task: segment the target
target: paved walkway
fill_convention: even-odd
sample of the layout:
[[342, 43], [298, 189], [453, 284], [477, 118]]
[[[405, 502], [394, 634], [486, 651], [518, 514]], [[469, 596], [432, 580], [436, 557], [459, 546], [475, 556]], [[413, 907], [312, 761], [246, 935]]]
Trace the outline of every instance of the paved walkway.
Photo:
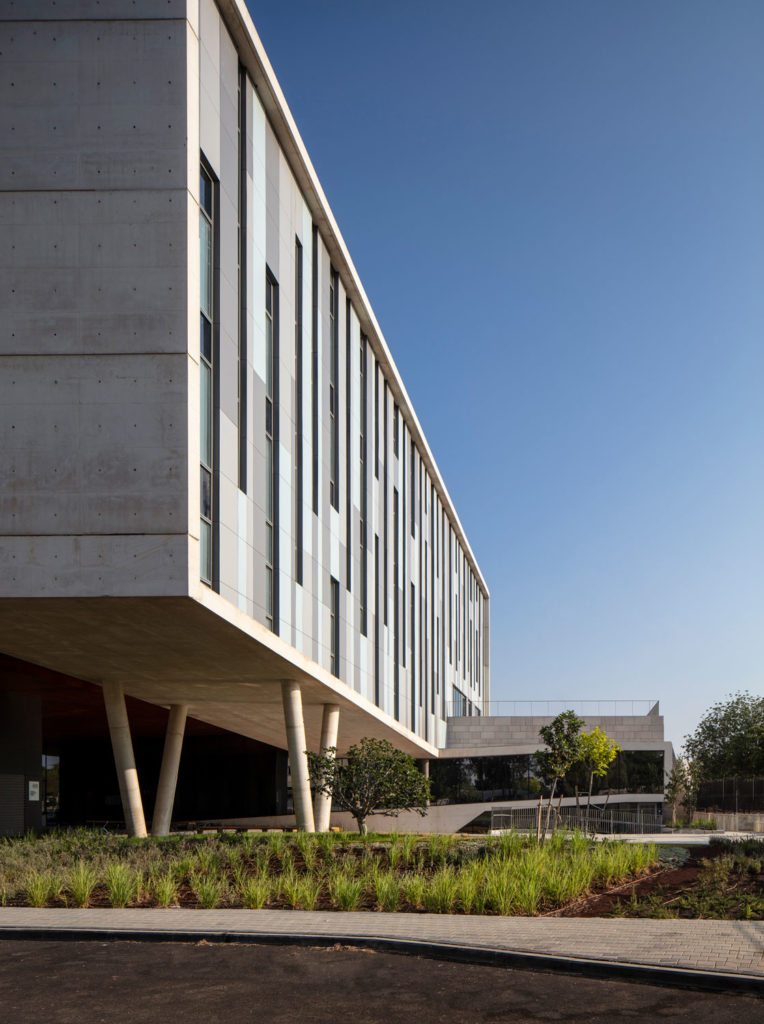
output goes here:
[[658, 972], [697, 972], [733, 982], [745, 978], [760, 983], [764, 993], [764, 922], [732, 922], [692, 920], [516, 918], [398, 913], [340, 913], [260, 910], [110, 909], [68, 909], [0, 908], [0, 936], [80, 937], [216, 938], [279, 941], [307, 940], [368, 943], [381, 939], [384, 944], [425, 945], [447, 953], [512, 954], [558, 959], [577, 965], [629, 965]]

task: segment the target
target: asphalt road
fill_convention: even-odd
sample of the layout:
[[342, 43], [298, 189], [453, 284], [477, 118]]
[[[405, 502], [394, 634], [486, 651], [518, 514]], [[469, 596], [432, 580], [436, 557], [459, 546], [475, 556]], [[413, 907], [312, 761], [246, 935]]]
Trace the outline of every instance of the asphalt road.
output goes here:
[[707, 1024], [764, 1024], [764, 1000], [748, 995], [706, 993], [642, 984], [456, 963], [342, 947], [308, 948], [238, 944], [72, 941], [20, 941], [0, 940], [0, 1020], [5, 1024], [98, 1024], [181, 1021], [185, 1024], [235, 1022], [322, 1024], [476, 1024], [480, 1022], [614, 1022], [631, 1020]]

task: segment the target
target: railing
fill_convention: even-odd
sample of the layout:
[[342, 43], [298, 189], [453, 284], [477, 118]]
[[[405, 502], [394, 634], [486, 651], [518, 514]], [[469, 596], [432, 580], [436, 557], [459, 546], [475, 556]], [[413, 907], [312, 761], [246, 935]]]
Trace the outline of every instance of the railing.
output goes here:
[[[631, 716], [659, 715], [659, 701], [645, 699], [623, 700], [551, 700], [475, 702], [473, 706], [477, 714], [489, 716], [538, 717], [554, 717], [564, 711], [571, 710], [582, 717]], [[471, 717], [463, 699], [447, 703], [447, 713], [449, 717]]]
[[[552, 808], [549, 823], [549, 832], [559, 828], [570, 830], [578, 829], [593, 834], [633, 834], [662, 832], [662, 815], [638, 810], [634, 812], [617, 811], [592, 805], [589, 809], [572, 807]], [[491, 809], [491, 831], [506, 831], [513, 829], [520, 831], [536, 832], [539, 827], [539, 812], [541, 816], [540, 827], [544, 833], [546, 825], [548, 806], [546, 802], [540, 807]]]

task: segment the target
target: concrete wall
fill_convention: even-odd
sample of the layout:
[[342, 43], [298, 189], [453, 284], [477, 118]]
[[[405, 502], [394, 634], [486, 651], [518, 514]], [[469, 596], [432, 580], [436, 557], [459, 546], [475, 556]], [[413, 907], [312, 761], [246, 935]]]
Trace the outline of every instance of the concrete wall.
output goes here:
[[[543, 746], [538, 733], [541, 727], [550, 723], [554, 716], [483, 716], [468, 718], [449, 718], [446, 743], [450, 756], [473, 756], [469, 752], [478, 748], [485, 753], [490, 753], [485, 748], [507, 748], [505, 752], [532, 752]], [[590, 731], [599, 726], [607, 736], [625, 749], [648, 749], [653, 745], [664, 746], [664, 720], [662, 715], [651, 714], [635, 716], [591, 716], [584, 719], [583, 731]], [[458, 755], [450, 749], [459, 750]]]
[[0, 7], [0, 21], [0, 94], [4, 97], [0, 117], [0, 261], [4, 313], [0, 327], [0, 536], [0, 597], [184, 593], [187, 569], [186, 80], [186, 7], [175, 0], [163, 8], [164, 21], [141, 20], [157, 10], [152, 4], [27, 0], [22, 4], [5, 1]]

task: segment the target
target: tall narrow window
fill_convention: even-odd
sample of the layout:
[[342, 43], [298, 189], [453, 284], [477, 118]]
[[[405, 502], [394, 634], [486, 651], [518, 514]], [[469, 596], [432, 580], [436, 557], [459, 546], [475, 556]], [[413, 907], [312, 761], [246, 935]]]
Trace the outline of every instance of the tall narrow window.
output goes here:
[[360, 596], [361, 634], [367, 637], [368, 597], [368, 564], [367, 541], [367, 462], [367, 339], [362, 334], [360, 345], [360, 469], [360, 548], [361, 592]]
[[449, 523], [449, 552], [448, 571], [449, 587], [448, 591], [449, 623], [449, 663], [453, 664], [453, 546], [454, 540], [452, 527]]
[[332, 267], [330, 275], [329, 297], [330, 353], [329, 397], [330, 436], [330, 471], [329, 494], [331, 507], [339, 510], [339, 450], [338, 385], [339, 362], [338, 339], [338, 274]]
[[400, 478], [401, 482], [401, 513], [400, 517], [401, 527], [402, 566], [401, 581], [402, 608], [401, 623], [401, 659], [403, 667], [406, 668], [406, 608], [407, 551], [408, 543], [406, 533], [406, 458], [405, 425], [403, 425], [402, 462]]
[[387, 426], [388, 422], [388, 392], [387, 383], [383, 382], [384, 392], [383, 429], [383, 563], [383, 613], [384, 625], [388, 624], [388, 564], [389, 560], [388, 551], [388, 444], [387, 440], [388, 434]]
[[345, 471], [346, 553], [346, 589], [350, 592], [352, 584], [352, 532], [353, 512], [351, 486], [351, 469], [352, 459], [351, 428], [352, 413], [351, 339], [351, 304], [349, 299], [346, 299], [346, 347], [345, 357], [346, 366], [345, 383], [346, 399], [345, 416], [346, 426], [345, 433], [346, 461]]
[[410, 445], [410, 528], [411, 536], [414, 537], [416, 532], [416, 452], [415, 443], [412, 437]]
[[374, 671], [375, 693], [375, 704], [380, 707], [380, 644], [381, 638], [380, 615], [380, 595], [379, 562], [380, 553], [379, 550], [379, 536], [375, 535], [374, 547], [375, 567], [375, 652]]
[[247, 339], [247, 240], [246, 231], [247, 191], [246, 160], [246, 72], [241, 65], [239, 69], [238, 112], [238, 165], [239, 169], [237, 214], [238, 226], [238, 287], [239, 291], [238, 328], [238, 484], [243, 493], [247, 492], [247, 410], [248, 406]]
[[200, 207], [199, 226], [200, 248], [200, 523], [200, 577], [206, 583], [211, 585], [213, 576], [213, 531], [212, 527], [213, 505], [213, 336], [214, 305], [213, 198], [213, 181], [203, 166], [200, 171]]
[[295, 412], [294, 420], [295, 428], [295, 453], [294, 457], [295, 469], [295, 579], [297, 584], [303, 585], [303, 560], [304, 540], [303, 536], [304, 468], [303, 423], [303, 249], [299, 239], [295, 238]]
[[278, 393], [278, 287], [270, 272], [266, 270], [265, 295], [265, 447], [266, 460], [265, 483], [265, 513], [266, 623], [274, 632], [278, 632], [278, 531], [277, 527], [278, 491], [278, 413], [276, 397]]
[[375, 477], [379, 479], [380, 445], [380, 404], [379, 400], [380, 378], [379, 363], [375, 360], [375, 377], [374, 400], [375, 434]]
[[318, 230], [314, 224], [312, 232], [312, 314], [311, 367], [311, 405], [312, 427], [312, 505], [314, 514], [318, 515], [319, 475], [319, 418], [318, 401], [319, 397], [318, 350], [318, 334], [319, 320], [318, 297]]
[[393, 445], [394, 455], [397, 459], [399, 456], [399, 409], [396, 402], [394, 403], [393, 422]]
[[333, 576], [330, 580], [331, 620], [330, 624], [331, 630], [331, 673], [339, 679], [340, 673], [339, 665], [340, 655], [340, 605], [339, 583]]
[[416, 722], [416, 627], [416, 590], [415, 585], [411, 582], [410, 589], [410, 673], [411, 677], [410, 688], [411, 720], [411, 729], [414, 730]]
[[400, 710], [399, 703], [400, 681], [400, 613], [399, 582], [399, 498], [398, 489], [393, 489], [393, 577], [394, 605], [393, 627], [394, 641], [394, 718], [399, 719]]

